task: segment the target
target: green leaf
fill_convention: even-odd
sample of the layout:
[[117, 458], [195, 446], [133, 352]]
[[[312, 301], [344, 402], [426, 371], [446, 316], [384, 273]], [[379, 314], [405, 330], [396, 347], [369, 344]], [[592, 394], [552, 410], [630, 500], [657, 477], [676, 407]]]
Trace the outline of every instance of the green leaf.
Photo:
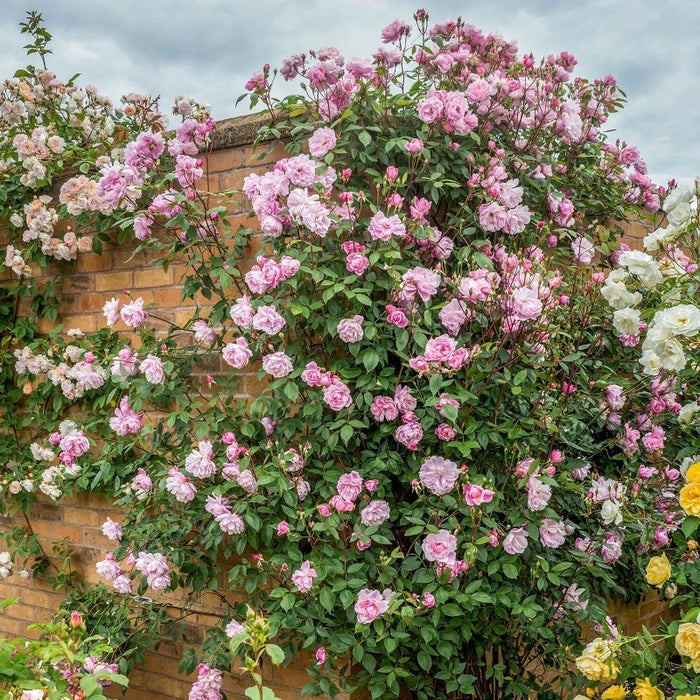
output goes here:
[[361, 143], [365, 146], [367, 146], [371, 143], [372, 139], [371, 135], [366, 131], [362, 130], [358, 135], [358, 138]]
[[689, 539], [693, 536], [697, 529], [700, 524], [700, 518], [693, 516], [687, 516], [683, 522], [682, 526], [682, 531], [685, 537]]
[[274, 665], [279, 665], [283, 663], [285, 658], [285, 654], [282, 648], [277, 645], [273, 644], [267, 644], [265, 647], [265, 651]]

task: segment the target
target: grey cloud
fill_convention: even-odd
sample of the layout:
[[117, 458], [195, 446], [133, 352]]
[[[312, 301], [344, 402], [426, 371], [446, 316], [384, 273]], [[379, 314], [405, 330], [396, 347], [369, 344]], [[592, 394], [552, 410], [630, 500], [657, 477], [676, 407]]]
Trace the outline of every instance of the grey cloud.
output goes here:
[[[83, 83], [91, 82], [114, 99], [131, 90], [162, 94], [164, 110], [176, 94], [185, 93], [211, 104], [217, 119], [233, 115], [235, 101], [248, 77], [266, 62], [277, 66], [285, 56], [314, 47], [335, 45], [348, 56], [367, 56], [378, 46], [380, 29], [397, 16], [409, 20], [418, 5], [428, 10], [434, 22], [461, 17], [467, 22], [517, 41], [520, 51], [532, 51], [537, 57], [567, 49], [579, 59], [578, 75], [593, 78], [613, 73], [628, 96], [628, 107], [610, 123], [618, 136], [642, 148], [653, 177], [662, 181], [673, 175], [690, 180], [699, 170], [700, 132], [695, 125], [700, 108], [700, 51], [695, 34], [700, 23], [700, 4], [679, 0], [638, 0], [624, 4], [614, 0], [581, 0], [574, 2], [543, 0], [504, 0], [475, 4], [457, 0], [365, 0], [287, 2], [283, 0], [190, 0], [187, 4], [167, 0], [43, 0], [43, 15], [55, 39], [50, 66], [61, 78], [81, 71]], [[24, 0], [4, 0], [0, 5], [0, 70], [4, 76], [26, 63], [17, 26], [28, 8]]]

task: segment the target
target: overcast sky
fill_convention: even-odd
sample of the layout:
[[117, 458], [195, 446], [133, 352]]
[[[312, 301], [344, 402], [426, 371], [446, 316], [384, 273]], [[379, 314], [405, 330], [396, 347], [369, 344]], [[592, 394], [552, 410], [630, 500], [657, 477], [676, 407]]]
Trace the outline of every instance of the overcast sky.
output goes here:
[[451, 0], [427, 0], [421, 4], [402, 0], [55, 0], [0, 0], [0, 69], [4, 78], [28, 62], [21, 45], [27, 42], [16, 27], [30, 8], [42, 12], [48, 29], [54, 36], [48, 67], [64, 80], [79, 71], [81, 84], [92, 83], [115, 101], [125, 92], [136, 91], [162, 95], [162, 107], [169, 111], [174, 95], [182, 93], [210, 104], [215, 118], [222, 119], [244, 111], [243, 104], [236, 110], [234, 104], [249, 76], [266, 62], [276, 67], [288, 55], [335, 44], [346, 57], [367, 57], [380, 43], [380, 29], [398, 16], [410, 22], [416, 7], [427, 9], [433, 22], [461, 17], [469, 23], [516, 41], [521, 52], [533, 52], [537, 58], [566, 49], [578, 59], [577, 75], [593, 79], [611, 73], [628, 96], [628, 106], [613, 122], [617, 136], [641, 148], [653, 178], [662, 185], [671, 177], [689, 181], [700, 173], [700, 4], [697, 0], [495, 0], [480, 3]]

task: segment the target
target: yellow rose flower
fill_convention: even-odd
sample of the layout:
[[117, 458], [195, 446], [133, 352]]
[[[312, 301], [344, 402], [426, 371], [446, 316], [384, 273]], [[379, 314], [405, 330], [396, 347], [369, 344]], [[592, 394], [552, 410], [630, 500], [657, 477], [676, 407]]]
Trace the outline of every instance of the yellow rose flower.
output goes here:
[[649, 678], [645, 678], [644, 680], [637, 679], [635, 687], [633, 691], [634, 696], [639, 700], [664, 700], [665, 697], [659, 688], [650, 683]]
[[700, 462], [697, 462], [689, 466], [685, 476], [687, 482], [692, 483], [696, 483], [700, 482]]
[[675, 646], [677, 650], [681, 655], [690, 657], [691, 661], [700, 658], [700, 624], [694, 623], [684, 623], [679, 626], [675, 639]]
[[680, 490], [680, 506], [689, 514], [700, 518], [700, 482], [690, 482]]
[[623, 686], [619, 685], [613, 685], [608, 688], [603, 692], [601, 696], [601, 700], [623, 700], [626, 696], [626, 692]]
[[646, 579], [649, 584], [654, 586], [661, 587], [669, 578], [671, 574], [671, 565], [665, 554], [661, 556], [657, 556], [650, 559], [646, 568]]

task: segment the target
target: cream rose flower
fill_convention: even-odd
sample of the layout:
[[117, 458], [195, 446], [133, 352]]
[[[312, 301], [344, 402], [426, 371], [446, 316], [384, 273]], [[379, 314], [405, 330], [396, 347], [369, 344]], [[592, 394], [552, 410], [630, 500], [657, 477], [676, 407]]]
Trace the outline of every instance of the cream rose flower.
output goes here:
[[671, 565], [665, 554], [661, 556], [655, 556], [650, 559], [646, 568], [646, 579], [649, 584], [660, 588], [669, 578], [671, 574]]
[[693, 661], [700, 658], [700, 624], [694, 623], [682, 623], [679, 627], [675, 639], [675, 646], [677, 650], [681, 655], [690, 657]]
[[610, 642], [606, 640], [598, 638], [589, 643], [584, 649], [581, 655], [576, 659], [575, 664], [579, 671], [589, 680], [598, 681], [614, 680], [618, 675], [620, 668], [613, 654], [614, 650]]

